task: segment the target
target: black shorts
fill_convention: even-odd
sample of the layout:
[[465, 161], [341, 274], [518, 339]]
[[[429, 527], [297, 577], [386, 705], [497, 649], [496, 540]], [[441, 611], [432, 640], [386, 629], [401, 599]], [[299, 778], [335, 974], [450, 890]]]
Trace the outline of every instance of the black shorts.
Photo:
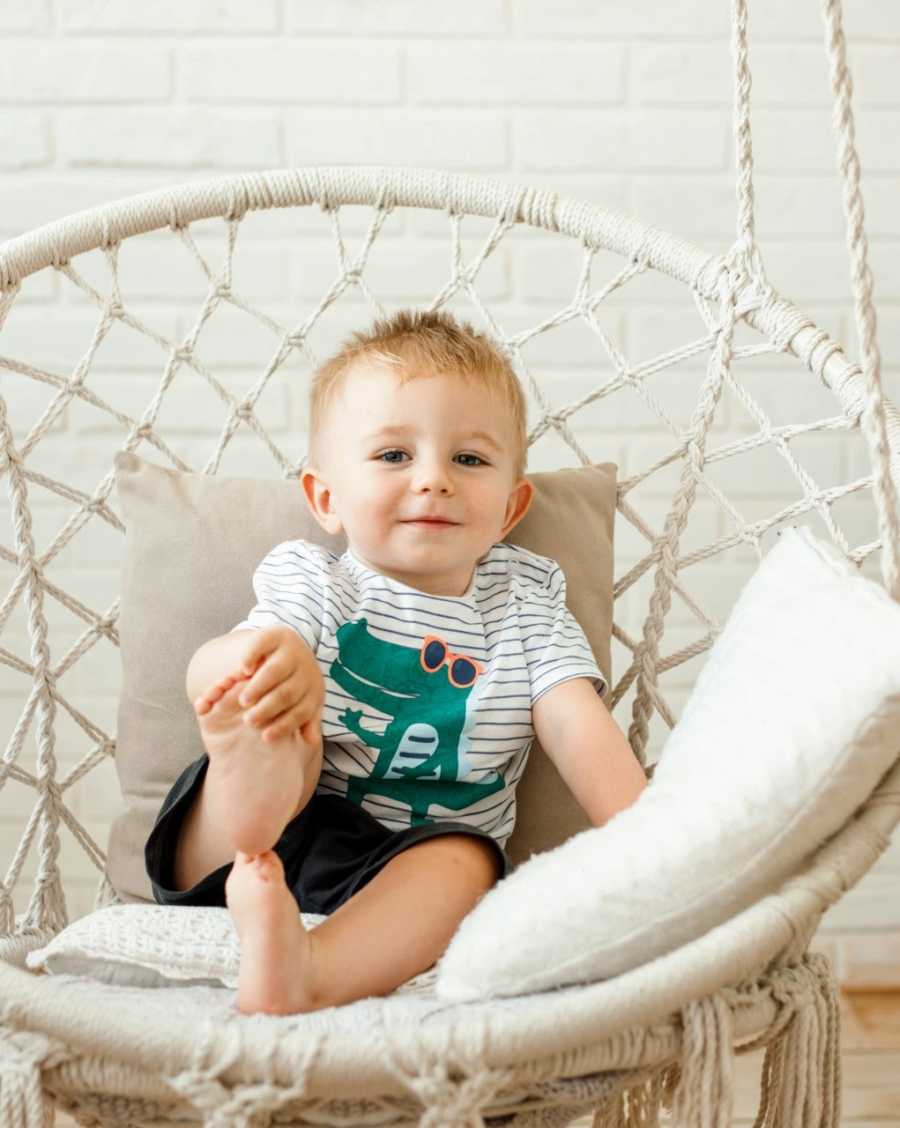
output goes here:
[[[273, 848], [283, 863], [286, 883], [303, 912], [329, 915], [377, 875], [393, 856], [425, 839], [450, 833], [465, 833], [488, 841], [497, 854], [499, 880], [508, 875], [512, 866], [503, 848], [487, 833], [458, 822], [446, 821], [421, 824], [402, 831], [391, 831], [360, 806], [339, 795], [315, 792], [303, 810], [287, 824]], [[206, 753], [183, 770], [165, 799], [145, 846], [145, 862], [155, 901], [160, 904], [225, 907], [225, 883], [234, 862], [219, 867], [187, 891], [173, 889], [172, 866], [182, 820], [201, 787], [209, 762]]]

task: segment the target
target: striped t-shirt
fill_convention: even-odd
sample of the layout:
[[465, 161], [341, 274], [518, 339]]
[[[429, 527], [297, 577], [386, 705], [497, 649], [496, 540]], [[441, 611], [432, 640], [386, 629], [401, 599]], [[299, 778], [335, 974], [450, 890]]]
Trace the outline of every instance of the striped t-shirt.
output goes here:
[[401, 830], [430, 821], [458, 821], [488, 832], [503, 847], [512, 833], [516, 815], [515, 793], [534, 735], [530, 709], [551, 687], [575, 677], [588, 677], [602, 696], [608, 688], [581, 627], [565, 605], [565, 576], [556, 561], [507, 543], [497, 543], [478, 560], [468, 591], [461, 597], [430, 595], [362, 565], [349, 548], [341, 555], [300, 539], [279, 543], [263, 558], [252, 577], [257, 603], [235, 630], [287, 625], [295, 629], [317, 657], [327, 691], [322, 714], [323, 765], [316, 791], [342, 795], [359, 804], [389, 830]]

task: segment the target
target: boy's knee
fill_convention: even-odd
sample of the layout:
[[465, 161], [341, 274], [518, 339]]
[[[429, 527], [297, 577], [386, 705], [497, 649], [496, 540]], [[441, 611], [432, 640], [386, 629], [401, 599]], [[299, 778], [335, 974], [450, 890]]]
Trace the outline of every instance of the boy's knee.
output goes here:
[[496, 883], [500, 875], [500, 865], [496, 850], [491, 843], [480, 837], [464, 833], [454, 833], [437, 837], [427, 841], [441, 848], [444, 855], [455, 864], [465, 867], [471, 875], [474, 882], [486, 889]]

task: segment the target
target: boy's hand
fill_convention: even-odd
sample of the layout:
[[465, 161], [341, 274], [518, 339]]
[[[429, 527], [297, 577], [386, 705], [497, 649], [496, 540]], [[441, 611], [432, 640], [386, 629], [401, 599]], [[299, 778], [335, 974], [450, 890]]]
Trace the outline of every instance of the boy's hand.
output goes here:
[[281, 738], [298, 729], [303, 739], [314, 744], [320, 739], [320, 717], [325, 695], [324, 680], [314, 655], [295, 631], [288, 627], [275, 627], [257, 631], [249, 639], [241, 661], [241, 667], [231, 675], [231, 684], [242, 678], [250, 678], [238, 701], [246, 709], [245, 720], [257, 727], [266, 726], [261, 736], [268, 742]]

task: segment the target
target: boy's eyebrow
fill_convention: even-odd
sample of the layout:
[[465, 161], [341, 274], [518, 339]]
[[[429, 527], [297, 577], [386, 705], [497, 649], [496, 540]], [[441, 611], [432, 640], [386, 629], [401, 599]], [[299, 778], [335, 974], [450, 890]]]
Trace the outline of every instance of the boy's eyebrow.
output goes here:
[[[367, 435], [364, 440], [368, 442], [387, 435], [397, 433], [406, 433], [414, 428], [404, 425], [386, 425]], [[483, 430], [474, 430], [466, 433], [468, 437], [474, 438], [482, 440], [499, 452], [503, 450], [498, 441], [489, 433]]]

